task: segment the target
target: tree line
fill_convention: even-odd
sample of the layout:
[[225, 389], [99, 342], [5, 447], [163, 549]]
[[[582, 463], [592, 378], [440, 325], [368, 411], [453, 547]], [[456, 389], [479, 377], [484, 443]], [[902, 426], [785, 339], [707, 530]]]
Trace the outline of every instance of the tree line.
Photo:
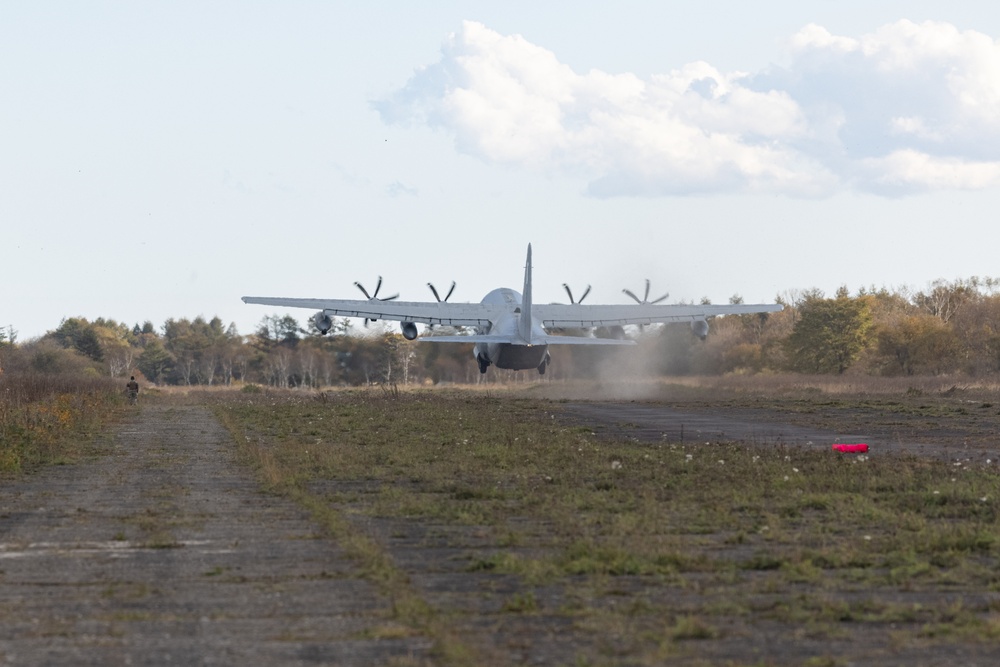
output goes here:
[[319, 335], [310, 318], [305, 329], [292, 316], [265, 316], [252, 334], [241, 335], [234, 324], [224, 325], [220, 318], [169, 319], [158, 328], [148, 321], [130, 326], [112, 319], [65, 318], [58, 327], [37, 339], [18, 344], [14, 330], [0, 331], [0, 372], [68, 373], [125, 377], [138, 374], [150, 383], [172, 385], [229, 385], [235, 382], [263, 384], [280, 387], [309, 386], [313, 387], [386, 383], [435, 382], [470, 382], [475, 363], [467, 364], [462, 351], [471, 358], [471, 346], [406, 345], [401, 336], [380, 327], [354, 331], [347, 320], [338, 320], [328, 336]]
[[[982, 376], [1000, 372], [1000, 280], [975, 278], [950, 281], [938, 280], [922, 291], [863, 288], [852, 294], [843, 286], [831, 297], [816, 289], [788, 291], [775, 299], [786, 308], [778, 313], [715, 317], [705, 342], [693, 336], [688, 324], [668, 324], [630, 332], [637, 337], [639, 350], [571, 346], [551, 348], [554, 359], [548, 378], [594, 377], [617, 365], [630, 373], [661, 375], [791, 372], [815, 374], [924, 375], [960, 374]], [[309, 318], [305, 328], [292, 316], [264, 316], [254, 332], [244, 336], [218, 318], [169, 319], [158, 328], [149, 321], [131, 326], [111, 319], [70, 317], [40, 338], [19, 344], [14, 328], [0, 329], [0, 372], [80, 373], [116, 377], [141, 374], [149, 383], [177, 385], [227, 385], [238, 382], [285, 387], [378, 384], [511, 382], [532, 377], [532, 372], [491, 372], [480, 377], [470, 345], [409, 343], [395, 329], [380, 324], [356, 331], [347, 320], [338, 320], [328, 336], [321, 336]], [[729, 302], [743, 302], [736, 295]]]

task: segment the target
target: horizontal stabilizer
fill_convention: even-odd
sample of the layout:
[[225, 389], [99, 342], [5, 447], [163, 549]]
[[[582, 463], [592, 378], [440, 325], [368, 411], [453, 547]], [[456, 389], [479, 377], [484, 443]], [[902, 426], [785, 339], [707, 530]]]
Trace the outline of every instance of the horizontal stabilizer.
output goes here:
[[485, 335], [427, 335], [419, 337], [419, 341], [430, 342], [455, 343], [502, 343], [519, 344], [523, 345], [524, 343], [519, 337], [508, 335], [493, 335], [487, 334]]
[[532, 337], [532, 344], [563, 345], [610, 345], [627, 346], [636, 345], [636, 341], [630, 339], [596, 338], [564, 335], [564, 336], [547, 335], [542, 337], [536, 336]]
[[[458, 343], [504, 343], [517, 346], [529, 346], [519, 335], [488, 335], [459, 335], [437, 336], [423, 336], [419, 340], [427, 342]], [[623, 346], [636, 345], [635, 341], [627, 339], [611, 339], [569, 336], [555, 336], [551, 335], [541, 336], [532, 336], [531, 345], [614, 345]]]

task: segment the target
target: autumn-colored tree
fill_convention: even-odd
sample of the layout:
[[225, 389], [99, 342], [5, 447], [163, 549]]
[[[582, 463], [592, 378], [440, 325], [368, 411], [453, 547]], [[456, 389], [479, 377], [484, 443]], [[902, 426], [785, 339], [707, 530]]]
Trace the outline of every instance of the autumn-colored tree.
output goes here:
[[988, 277], [984, 278], [974, 277], [967, 279], [961, 279], [949, 282], [940, 279], [933, 282], [927, 291], [918, 292], [913, 299], [915, 305], [930, 314], [940, 318], [943, 322], [948, 322], [968, 304], [976, 302], [987, 295], [995, 293], [1000, 286], [1000, 280]]
[[51, 337], [46, 336], [21, 346], [16, 353], [7, 359], [9, 372], [29, 372], [49, 374], [66, 374], [96, 376], [100, 375], [100, 364], [71, 347], [64, 347]]
[[1000, 295], [984, 296], [972, 303], [967, 303], [948, 323], [955, 337], [958, 350], [956, 354], [960, 361], [960, 368], [971, 375], [982, 375], [1000, 372]]
[[710, 324], [709, 334], [703, 342], [688, 334], [689, 340], [683, 342], [683, 327], [678, 327], [676, 344], [686, 344], [687, 352], [691, 357], [690, 362], [691, 373], [699, 374], [721, 374], [748, 370], [743, 364], [745, 360], [731, 354], [734, 347], [746, 345], [757, 348], [755, 343], [744, 342], [755, 338], [754, 332], [745, 328], [746, 321], [741, 319], [749, 316], [738, 316], [716, 317]]
[[[709, 374], [758, 372], [764, 369], [766, 363], [765, 348], [767, 344], [781, 328], [781, 316], [789, 316], [788, 310], [777, 313], [763, 313], [719, 316], [710, 319], [709, 334], [705, 341], [688, 341], [692, 372], [700, 374]], [[731, 305], [743, 304], [743, 298], [735, 294], [729, 300]]]
[[792, 369], [799, 372], [814, 373], [844, 373], [869, 344], [873, 322], [870, 297], [850, 298], [843, 287], [834, 299], [811, 297], [799, 307], [799, 316], [785, 346]]
[[[864, 287], [853, 298], [844, 287], [830, 300], [817, 289], [783, 291], [775, 300], [786, 307], [782, 312], [714, 317], [706, 341], [697, 340], [686, 323], [646, 327], [640, 336], [631, 326], [628, 333], [640, 342], [636, 349], [554, 345], [547, 381], [578, 377], [603, 377], [609, 369], [623, 376], [738, 373], [783, 369], [803, 372], [912, 374], [964, 372], [973, 376], [1000, 373], [1000, 280], [975, 278], [932, 282], [925, 291]], [[224, 330], [220, 318], [169, 319], [159, 335], [150, 320], [129, 327], [109, 319], [66, 318], [41, 340], [18, 345], [12, 328], [0, 329], [0, 370], [55, 372], [66, 368], [121, 376], [134, 367], [154, 382], [201, 384], [228, 383], [236, 378], [285, 386], [321, 386], [386, 382], [518, 382], [538, 379], [530, 372], [493, 371], [481, 376], [471, 353], [471, 344], [454, 345], [402, 342], [395, 327], [383, 330], [381, 322], [362, 331], [343, 318], [335, 320], [328, 336], [321, 336], [309, 318], [304, 331], [292, 316], [265, 316], [254, 334], [241, 337], [233, 325]], [[741, 303], [743, 298], [735, 294], [729, 303]]]
[[951, 328], [939, 318], [928, 314], [918, 314], [901, 318], [891, 326], [879, 326], [876, 333], [877, 351], [884, 359], [884, 372], [890, 374], [913, 375], [919, 373], [940, 374], [954, 369], [958, 349], [957, 340]]

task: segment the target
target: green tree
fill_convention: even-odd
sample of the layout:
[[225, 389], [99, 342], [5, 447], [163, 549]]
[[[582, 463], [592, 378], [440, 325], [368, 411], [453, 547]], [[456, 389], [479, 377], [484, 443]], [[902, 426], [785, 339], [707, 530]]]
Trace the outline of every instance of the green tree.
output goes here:
[[103, 361], [103, 353], [99, 336], [94, 326], [86, 318], [78, 317], [63, 319], [59, 327], [48, 335], [63, 347], [74, 350], [95, 361]]
[[270, 315], [263, 317], [256, 332], [257, 339], [266, 347], [282, 344], [293, 347], [299, 342], [301, 330], [297, 321], [291, 316]]
[[187, 318], [176, 319], [170, 318], [163, 325], [164, 334], [163, 339], [164, 346], [174, 360], [173, 368], [176, 374], [172, 381], [190, 385], [200, 353], [206, 343], [195, 326]]
[[214, 316], [209, 322], [200, 316], [191, 321], [185, 319], [168, 319], [164, 325], [164, 345], [174, 358], [175, 381], [182, 382], [187, 385], [202, 383], [213, 385], [216, 374], [222, 366], [223, 358], [227, 351], [228, 342], [227, 333], [220, 318]]
[[835, 299], [811, 297], [802, 303], [793, 329], [785, 344], [790, 365], [794, 371], [812, 373], [844, 373], [869, 344], [873, 322], [870, 297], [850, 298], [842, 288]]
[[293, 363], [295, 359], [295, 351], [300, 341], [301, 330], [296, 320], [290, 316], [271, 315], [263, 317], [251, 339], [253, 347], [258, 350], [253, 365], [268, 383], [281, 387], [294, 386], [299, 378], [293, 377]]
[[152, 382], [159, 384], [171, 370], [173, 362], [173, 358], [160, 341], [154, 338], [148, 341], [142, 353], [137, 360], [137, 366], [144, 376]]

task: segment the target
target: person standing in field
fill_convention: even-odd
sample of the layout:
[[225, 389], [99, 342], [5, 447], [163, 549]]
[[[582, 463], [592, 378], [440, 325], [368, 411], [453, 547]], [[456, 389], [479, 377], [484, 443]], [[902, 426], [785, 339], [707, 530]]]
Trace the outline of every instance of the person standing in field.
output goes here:
[[139, 390], [139, 386], [134, 377], [135, 376], [131, 376], [130, 380], [126, 385], [130, 403], [134, 404], [137, 400]]

